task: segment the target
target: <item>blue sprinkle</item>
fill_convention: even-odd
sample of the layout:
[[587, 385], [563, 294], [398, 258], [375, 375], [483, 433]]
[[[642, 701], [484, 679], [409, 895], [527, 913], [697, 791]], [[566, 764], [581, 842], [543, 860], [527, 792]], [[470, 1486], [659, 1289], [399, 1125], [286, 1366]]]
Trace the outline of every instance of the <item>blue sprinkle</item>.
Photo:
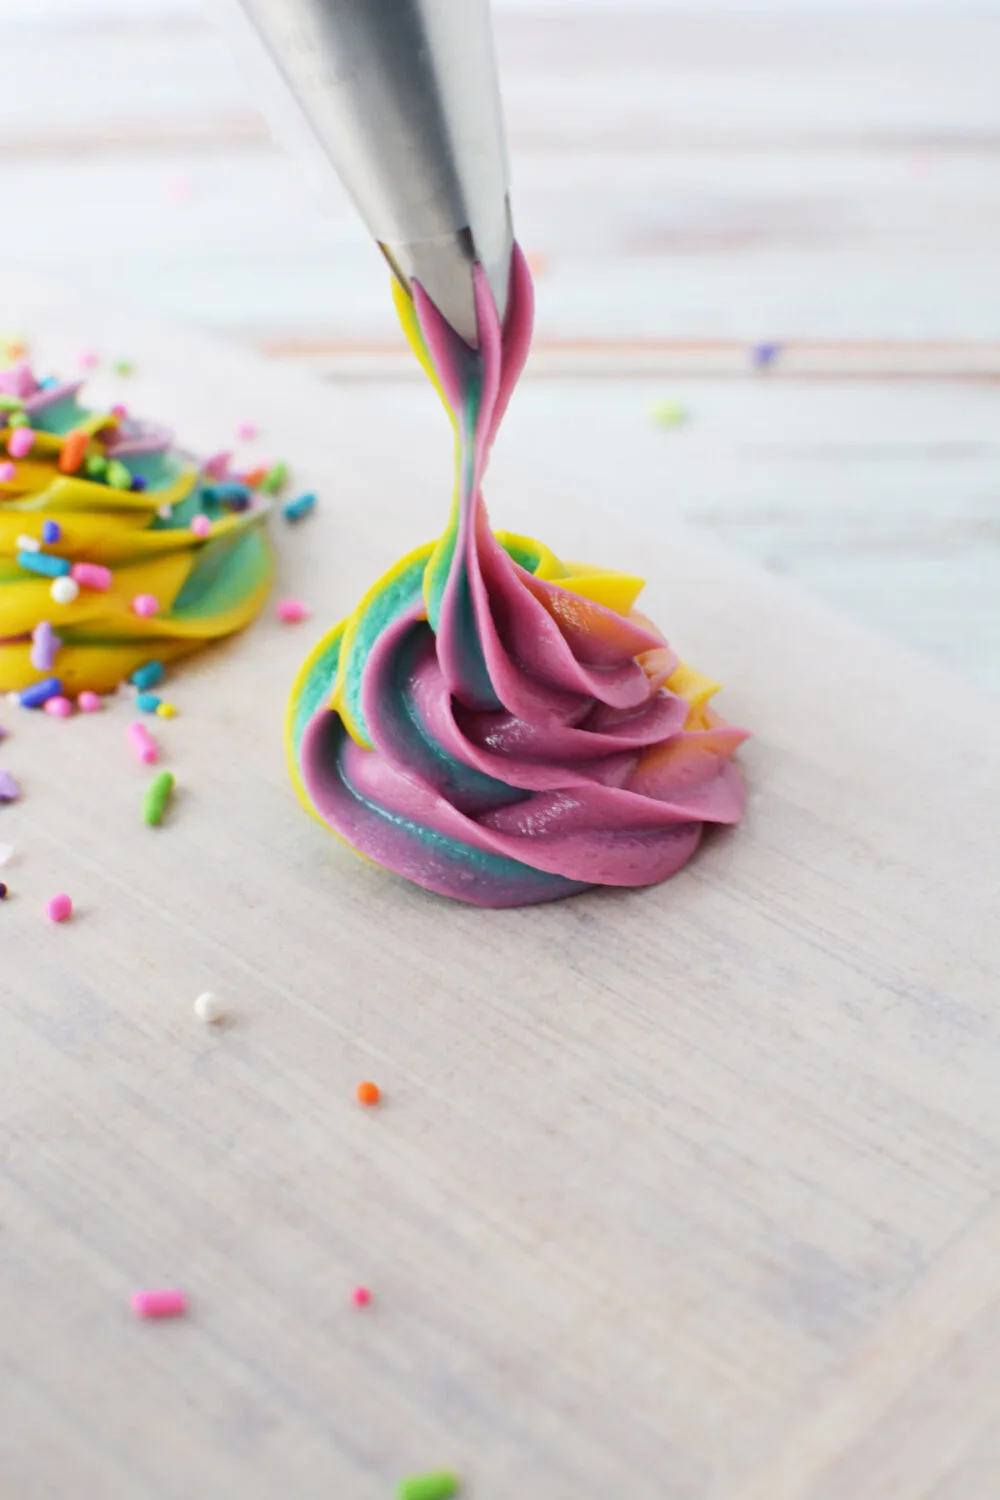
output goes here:
[[160, 661], [152, 660], [139, 667], [132, 675], [130, 680], [140, 691], [144, 691], [155, 686], [164, 677], [164, 666]]
[[136, 705], [140, 712], [149, 713], [155, 713], [162, 700], [157, 695], [147, 692], [140, 692], [135, 699]]
[[137, 492], [144, 491], [147, 487], [147, 481], [142, 475], [134, 474], [131, 480], [131, 490]]
[[28, 552], [17, 552], [16, 559], [19, 565], [27, 571], [52, 578], [56, 578], [68, 575], [71, 569], [71, 563], [66, 559], [40, 553]]
[[39, 383], [41, 388], [50, 389], [56, 387], [59, 383], [59, 378], [54, 375], [49, 375], [41, 379]]
[[311, 512], [316, 506], [317, 498], [314, 492], [307, 492], [285, 504], [283, 508], [283, 515], [287, 521], [297, 521]]
[[244, 511], [250, 506], [251, 498], [250, 490], [247, 486], [233, 482], [229, 482], [203, 487], [203, 496], [206, 502], [224, 505], [232, 511]]
[[42, 706], [50, 699], [62, 695], [62, 684], [58, 678], [52, 677], [37, 683], [22, 691], [19, 696], [20, 706], [28, 708], [38, 708]]
[[48, 519], [43, 521], [41, 539], [44, 544], [53, 544], [59, 542], [61, 535], [61, 528], [58, 522]]
[[753, 363], [758, 367], [767, 367], [775, 362], [781, 350], [780, 344], [776, 342], [763, 342], [754, 346], [752, 355]]

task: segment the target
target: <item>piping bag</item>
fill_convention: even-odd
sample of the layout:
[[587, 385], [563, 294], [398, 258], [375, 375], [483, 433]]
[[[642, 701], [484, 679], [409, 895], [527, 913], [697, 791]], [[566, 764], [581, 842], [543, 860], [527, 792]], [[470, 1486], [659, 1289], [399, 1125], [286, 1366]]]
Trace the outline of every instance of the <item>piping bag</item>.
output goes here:
[[334, 166], [403, 289], [411, 295], [415, 280], [453, 329], [472, 347], [478, 342], [473, 272], [481, 264], [502, 322], [506, 311], [513, 242], [509, 195], [509, 173], [488, 0], [236, 0], [295, 103], [297, 115], [328, 162]]

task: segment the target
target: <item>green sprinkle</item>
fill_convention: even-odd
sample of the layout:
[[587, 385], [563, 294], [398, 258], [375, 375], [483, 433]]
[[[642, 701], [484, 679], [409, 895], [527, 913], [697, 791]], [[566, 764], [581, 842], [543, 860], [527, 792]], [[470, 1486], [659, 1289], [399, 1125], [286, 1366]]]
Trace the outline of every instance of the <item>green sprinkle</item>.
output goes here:
[[8, 418], [8, 424], [11, 428], [29, 425], [29, 416], [21, 410], [17, 410], [11, 412]]
[[170, 771], [162, 771], [157, 774], [149, 785], [145, 793], [143, 803], [143, 819], [148, 826], [158, 826], [162, 821], [175, 784], [175, 778]]
[[99, 454], [90, 454], [84, 460], [83, 468], [86, 476], [93, 479], [101, 479], [106, 475], [109, 465], [107, 458]]
[[115, 488], [131, 489], [132, 474], [121, 460], [113, 460], [108, 463], [105, 478], [108, 485]]
[[125, 377], [130, 376], [134, 370], [134, 366], [131, 361], [125, 360], [119, 360], [114, 363], [112, 367], [114, 374]]
[[458, 1477], [451, 1471], [440, 1470], [420, 1475], [412, 1475], [400, 1481], [397, 1490], [397, 1500], [449, 1500], [458, 1493], [459, 1483]]
[[23, 403], [22, 398], [4, 392], [0, 392], [0, 410], [5, 411], [12, 411], [19, 410]]
[[288, 467], [285, 461], [279, 460], [267, 472], [259, 487], [262, 492], [272, 495], [277, 494], [286, 482], [288, 474]]
[[663, 426], [681, 426], [687, 419], [687, 412], [679, 402], [668, 399], [657, 399], [649, 409], [649, 415], [656, 424]]

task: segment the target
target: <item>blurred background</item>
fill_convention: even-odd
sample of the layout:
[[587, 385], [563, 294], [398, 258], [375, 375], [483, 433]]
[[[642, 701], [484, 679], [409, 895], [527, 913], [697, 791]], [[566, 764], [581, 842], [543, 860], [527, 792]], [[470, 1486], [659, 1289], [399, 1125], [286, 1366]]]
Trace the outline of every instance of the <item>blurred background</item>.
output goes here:
[[[537, 344], [504, 442], [533, 442], [557, 482], [569, 482], [572, 445], [587, 432], [588, 503], [662, 529], [677, 518], [995, 692], [1000, 685], [1000, 4], [787, 0], [782, 4], [495, 0], [495, 21], [512, 159], [516, 230], [534, 265], [538, 289]], [[133, 305], [158, 318], [198, 326], [339, 383], [383, 378], [400, 401], [421, 381], [394, 325], [383, 266], [342, 193], [318, 194], [274, 140], [235, 62], [212, 0], [0, 0], [0, 202], [0, 335], [20, 338], [15, 278], [30, 270], [73, 284], [79, 296]]]

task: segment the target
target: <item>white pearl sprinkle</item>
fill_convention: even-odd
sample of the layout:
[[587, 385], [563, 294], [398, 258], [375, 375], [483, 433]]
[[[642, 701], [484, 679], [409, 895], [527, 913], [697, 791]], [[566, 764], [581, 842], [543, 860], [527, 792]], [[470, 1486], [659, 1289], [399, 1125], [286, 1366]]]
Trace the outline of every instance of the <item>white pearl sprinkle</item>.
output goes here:
[[157, 514], [160, 519], [168, 520], [172, 517], [173, 511], [173, 506], [167, 502], [163, 502], [157, 509]]
[[13, 846], [9, 844], [0, 844], [0, 867], [6, 866], [10, 862], [14, 855], [15, 851]]
[[50, 595], [54, 602], [61, 604], [69, 604], [76, 600], [79, 593], [79, 585], [73, 578], [66, 576], [55, 578], [50, 588]]
[[194, 1002], [194, 1011], [199, 1020], [206, 1024], [214, 1023], [221, 1019], [223, 1012], [222, 1003], [217, 995], [212, 992], [204, 992], [198, 996]]

